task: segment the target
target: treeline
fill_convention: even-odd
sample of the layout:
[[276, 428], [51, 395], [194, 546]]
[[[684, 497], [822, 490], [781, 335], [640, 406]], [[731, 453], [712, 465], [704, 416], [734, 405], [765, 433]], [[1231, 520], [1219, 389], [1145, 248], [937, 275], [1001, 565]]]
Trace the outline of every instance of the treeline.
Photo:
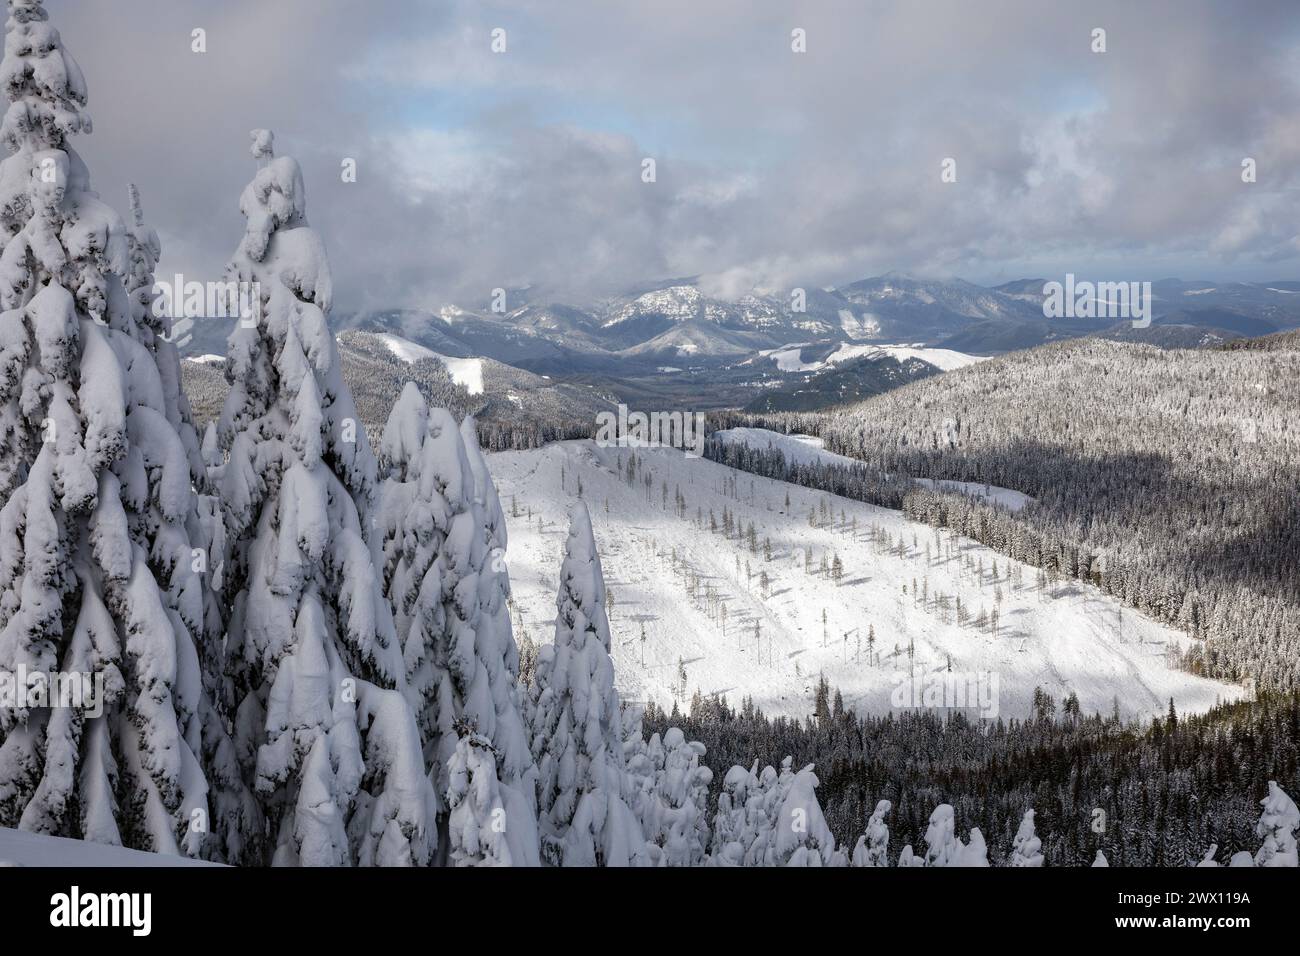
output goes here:
[[892, 859], [905, 845], [922, 846], [933, 807], [946, 803], [954, 807], [959, 831], [978, 825], [987, 839], [992, 863], [1001, 864], [1027, 808], [1035, 811], [1047, 866], [1090, 865], [1100, 849], [1113, 866], [1193, 866], [1214, 843], [1221, 863], [1238, 851], [1256, 849], [1259, 801], [1272, 779], [1291, 792], [1300, 784], [1300, 695], [1261, 695], [1257, 702], [1219, 705], [1204, 715], [1184, 717], [1173, 711], [1145, 727], [1110, 716], [1083, 716], [1042, 692], [1035, 718], [981, 723], [958, 712], [910, 711], [863, 717], [850, 710], [822, 683], [815, 706], [819, 714], [802, 721], [767, 717], [747, 699], [735, 710], [724, 700], [696, 698], [687, 717], [650, 706], [643, 721], [647, 734], [675, 726], [707, 748], [702, 762], [714, 771], [711, 802], [716, 799], [725, 771], [733, 765], [774, 764], [791, 754], [795, 767], [814, 762], [820, 783], [817, 794], [836, 841], [851, 845], [879, 800], [891, 800], [889, 850]]

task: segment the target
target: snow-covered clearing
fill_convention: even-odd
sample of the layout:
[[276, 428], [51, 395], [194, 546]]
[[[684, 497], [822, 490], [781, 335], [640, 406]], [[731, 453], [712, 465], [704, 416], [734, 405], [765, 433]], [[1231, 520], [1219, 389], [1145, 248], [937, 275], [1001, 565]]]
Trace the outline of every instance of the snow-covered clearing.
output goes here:
[[887, 355], [901, 362], [914, 358], [928, 363], [943, 371], [949, 371], [984, 361], [984, 357], [970, 355], [949, 349], [931, 348], [920, 345], [886, 345], [878, 346], [852, 345], [845, 343], [827, 358], [826, 364], [838, 364], [865, 356]]
[[782, 372], [803, 372], [816, 371], [864, 357], [878, 357], [889, 356], [901, 362], [914, 358], [928, 363], [943, 371], [948, 371], [984, 361], [983, 357], [970, 355], [947, 349], [929, 348], [922, 345], [855, 345], [843, 343], [823, 360], [807, 362], [802, 359], [803, 344], [762, 351], [759, 356], [772, 358]]
[[482, 359], [472, 358], [455, 358], [443, 355], [414, 342], [392, 334], [382, 333], [376, 335], [398, 359], [410, 363], [428, 359], [436, 360], [444, 365], [455, 383], [466, 388], [470, 395], [478, 395], [484, 393]]
[[[516, 629], [538, 643], [550, 642], [567, 507], [581, 491], [590, 508], [611, 599], [616, 675], [625, 698], [687, 703], [694, 692], [725, 694], [734, 704], [748, 694], [767, 712], [806, 715], [819, 672], [844, 691], [846, 703], [878, 714], [892, 709], [891, 694], [909, 674], [909, 642], [914, 642], [914, 673], [923, 677], [951, 672], [974, 680], [996, 675], [998, 712], [1003, 717], [1028, 714], [1036, 685], [1060, 700], [1073, 689], [1085, 712], [1110, 712], [1116, 699], [1123, 715], [1155, 715], [1166, 710], [1171, 696], [1180, 711], [1201, 711], [1241, 690], [1170, 668], [1166, 660], [1170, 647], [1190, 640], [1082, 584], [1065, 581], [1038, 591], [1035, 571], [975, 543], [906, 519], [900, 513], [762, 478], [668, 449], [635, 449], [640, 468], [629, 485], [625, 467], [633, 451], [580, 441], [488, 456], [507, 516]], [[975, 626], [979, 613], [1000, 610], [997, 636]], [[727, 537], [721, 532], [726, 508], [742, 530]], [[838, 553], [844, 569], [838, 582], [829, 568]], [[744, 532], [753, 522], [757, 548], [751, 552]], [[680, 661], [687, 674], [685, 695], [677, 687]], [[685, 502], [684, 516], [674, 508], [679, 490]], [[969, 618], [957, 623], [956, 598]]]

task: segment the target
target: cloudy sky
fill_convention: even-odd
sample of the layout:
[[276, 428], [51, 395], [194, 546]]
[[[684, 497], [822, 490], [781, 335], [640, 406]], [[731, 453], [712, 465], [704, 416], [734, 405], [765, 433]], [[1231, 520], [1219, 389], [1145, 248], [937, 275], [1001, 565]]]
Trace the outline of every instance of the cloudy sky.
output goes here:
[[[649, 279], [699, 274], [716, 294], [841, 283], [891, 270], [987, 282], [1066, 273], [1123, 278], [1275, 279], [1300, 277], [1300, 16], [1294, 0], [1160, 0], [1074, 3], [944, 0], [514, 0], [508, 4], [469, 0], [47, 0], [47, 10], [89, 79], [95, 133], [77, 143], [100, 193], [125, 205], [125, 184], [135, 180], [165, 247], [161, 271], [215, 279], [243, 231], [237, 196], [255, 168], [246, 146], [252, 127], [274, 128], [279, 153], [298, 156], [307, 176], [310, 216], [329, 248], [340, 305], [351, 308], [483, 306], [494, 287], [541, 286], [555, 299], [581, 302]], [[940, 182], [944, 158], [956, 160], [956, 183]], [[1257, 183], [1241, 182], [1244, 157], [1256, 161]], [[341, 181], [345, 158], [357, 160], [358, 182]], [[194, 29], [206, 30], [207, 53], [191, 52]], [[644, 158], [655, 159], [657, 182], [642, 182]], [[1092, 52], [1094, 28], [1105, 29], [1106, 53]], [[506, 52], [491, 52], [495, 28], [505, 29]], [[790, 49], [795, 28], [806, 32], [806, 53]]]

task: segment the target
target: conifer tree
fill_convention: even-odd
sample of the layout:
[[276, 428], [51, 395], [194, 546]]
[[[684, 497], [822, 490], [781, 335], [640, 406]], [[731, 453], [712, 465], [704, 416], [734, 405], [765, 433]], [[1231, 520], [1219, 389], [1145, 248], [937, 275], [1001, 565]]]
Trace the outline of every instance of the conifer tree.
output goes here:
[[1025, 812], [1015, 837], [1009, 865], [1013, 867], [1043, 867], [1044, 857], [1041, 851], [1041, 841], [1036, 835], [1034, 819], [1034, 812], [1031, 808]]
[[620, 701], [614, 686], [610, 633], [604, 607], [604, 582], [587, 507], [580, 501], [573, 508], [560, 579], [554, 643], [541, 648], [528, 704], [533, 753], [539, 769], [538, 805], [543, 857], [554, 864], [569, 866], [626, 866], [644, 863], [644, 839], [637, 819], [623, 798], [628, 786], [624, 762]]
[[852, 855], [851, 865], [855, 867], [883, 867], [888, 865], [887, 857], [889, 837], [889, 830], [883, 819], [893, 806], [889, 800], [880, 800], [868, 822], [865, 834], [859, 838]]
[[[490, 768], [499, 774], [498, 786], [508, 789], [503, 802], [515, 812], [507, 826], [522, 839], [534, 831], [535, 770], [523, 726], [518, 691], [519, 653], [512, 634], [507, 603], [509, 585], [504, 563], [505, 521], [470, 418], [459, 429], [448, 410], [428, 408], [414, 383], [408, 383], [392, 410], [381, 444], [381, 465], [386, 476], [380, 488], [376, 522], [381, 539], [383, 579], [403, 657], [407, 698], [416, 715], [427, 765], [440, 795], [447, 793], [451, 781], [449, 763], [465, 731], [488, 739], [494, 756]], [[478, 761], [479, 772], [488, 773], [488, 761]]]
[[4, 60], [0, 67], [7, 104], [0, 137], [10, 154], [0, 167], [0, 501], [0, 670], [83, 676], [90, 692], [67, 707], [24, 700], [0, 713], [0, 825], [168, 853], [238, 854], [207, 841], [209, 782], [204, 766], [205, 732], [221, 730], [206, 698], [198, 646], [205, 627], [204, 583], [193, 552], [199, 538], [193, 494], [197, 449], [179, 392], [179, 367], [150, 308], [158, 242], [137, 216], [133, 230], [91, 190], [88, 170], [70, 143], [71, 135], [90, 132], [85, 80], [39, 0], [10, 0]]
[[225, 672], [234, 700], [237, 751], [245, 778], [256, 791], [270, 837], [269, 862], [279, 865], [419, 865], [431, 861], [435, 849], [437, 797], [429, 780], [414, 715], [407, 700], [404, 661], [368, 539], [377, 465], [341, 370], [337, 348], [326, 322], [333, 288], [323, 242], [307, 223], [303, 179], [296, 160], [275, 156], [270, 131], [254, 131], [252, 153], [261, 166], [240, 199], [248, 229], [226, 272], [230, 281], [251, 284], [258, 313], [241, 319], [230, 340], [226, 373], [231, 386], [218, 427], [228, 459], [218, 475], [225, 521], [224, 591], [232, 609], [227, 626]]

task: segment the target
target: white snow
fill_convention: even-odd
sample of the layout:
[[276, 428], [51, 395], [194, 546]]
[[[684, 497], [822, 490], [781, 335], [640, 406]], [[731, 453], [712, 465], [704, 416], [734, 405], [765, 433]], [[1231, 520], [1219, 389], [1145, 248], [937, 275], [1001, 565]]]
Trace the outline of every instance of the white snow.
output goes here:
[[455, 358], [443, 355], [409, 340], [395, 335], [385, 333], [376, 335], [396, 357], [408, 363], [431, 359], [441, 362], [456, 383], [466, 388], [470, 395], [478, 395], [483, 393], [483, 364], [481, 359], [473, 358]]
[[970, 355], [949, 349], [931, 348], [920, 345], [853, 346], [845, 344], [827, 359], [827, 364], [837, 364], [857, 358], [863, 355], [879, 354], [888, 355], [901, 362], [913, 358], [924, 361], [944, 371], [949, 371], [984, 361], [985, 357]]
[[200, 364], [224, 364], [225, 360], [225, 355], [209, 354], [189, 357], [185, 360]]
[[174, 855], [145, 852], [91, 842], [32, 833], [0, 827], [0, 866], [50, 867], [162, 867], [213, 866], [219, 865]]
[[[670, 710], [680, 661], [687, 671], [686, 706], [694, 692], [725, 694], [735, 705], [747, 693], [769, 714], [807, 715], [819, 671], [860, 711], [887, 712], [892, 692], [908, 675], [908, 640], [914, 640], [916, 673], [942, 673], [950, 655], [954, 672], [997, 674], [1000, 716], [1027, 715], [1036, 685], [1061, 699], [1073, 689], [1085, 712], [1109, 713], [1116, 697], [1123, 716], [1163, 714], [1172, 696], [1180, 712], [1195, 712], [1240, 695], [1240, 689], [1168, 667], [1165, 654], [1191, 640], [1079, 582], [1061, 582], [1040, 595], [1034, 586], [1036, 569], [1024, 566], [1022, 589], [1007, 581], [1011, 560], [968, 540], [905, 519], [900, 513], [741, 473], [670, 449], [637, 450], [653, 483], [648, 494], [640, 472], [631, 486], [618, 471], [631, 452], [578, 441], [488, 456], [509, 524], [508, 560], [518, 615], [516, 633], [546, 644], [553, 634], [558, 570], [568, 527], [566, 513], [581, 481], [605, 572], [617, 685], [625, 700], [654, 700]], [[997, 639], [920, 608], [910, 593], [913, 579], [928, 582], [928, 592], [959, 596], [972, 617], [995, 606], [992, 562], [1001, 574], [1001, 628]], [[708, 530], [710, 510], [721, 526], [724, 505], [744, 527], [755, 524], [759, 551]], [[683, 567], [728, 602], [725, 636], [717, 613], [710, 615], [703, 593], [692, 599], [683, 582]], [[907, 546], [904, 554], [889, 553], [868, 539], [872, 524]], [[838, 553], [846, 569], [839, 584], [819, 570], [820, 557]], [[809, 527], [808, 515], [825, 498], [835, 516], [831, 526]], [[875, 627], [877, 664], [867, 663], [867, 625]], [[983, 562], [983, 583], [963, 565], [965, 555]], [[678, 488], [688, 503], [686, 519], [673, 513]], [[763, 598], [758, 575], [765, 570], [770, 578], [769, 596]], [[765, 562], [762, 544], [770, 536], [774, 558]], [[813, 548], [812, 572], [806, 573], [803, 550]], [[739, 499], [723, 491], [734, 477]], [[704, 528], [693, 523], [697, 506], [703, 511]], [[761, 625], [761, 643], [754, 638], [755, 620]], [[827, 454], [805, 443], [809, 455]], [[944, 554], [951, 537], [955, 557]], [[746, 560], [754, 575], [747, 584]]]
[[785, 348], [762, 353], [771, 357], [776, 363], [779, 370], [785, 372], [799, 372], [815, 370], [825, 367], [826, 362], [804, 362], [801, 357], [803, 345], [797, 345]]
[[821, 361], [805, 361], [800, 357], [805, 345], [799, 344], [759, 352], [760, 356], [772, 358], [780, 371], [797, 373], [819, 371], [828, 367], [864, 357], [892, 357], [901, 362], [915, 358], [926, 362], [943, 371], [949, 371], [984, 361], [985, 357], [970, 355], [948, 349], [930, 348], [923, 345], [855, 345], [842, 342], [835, 351]]

